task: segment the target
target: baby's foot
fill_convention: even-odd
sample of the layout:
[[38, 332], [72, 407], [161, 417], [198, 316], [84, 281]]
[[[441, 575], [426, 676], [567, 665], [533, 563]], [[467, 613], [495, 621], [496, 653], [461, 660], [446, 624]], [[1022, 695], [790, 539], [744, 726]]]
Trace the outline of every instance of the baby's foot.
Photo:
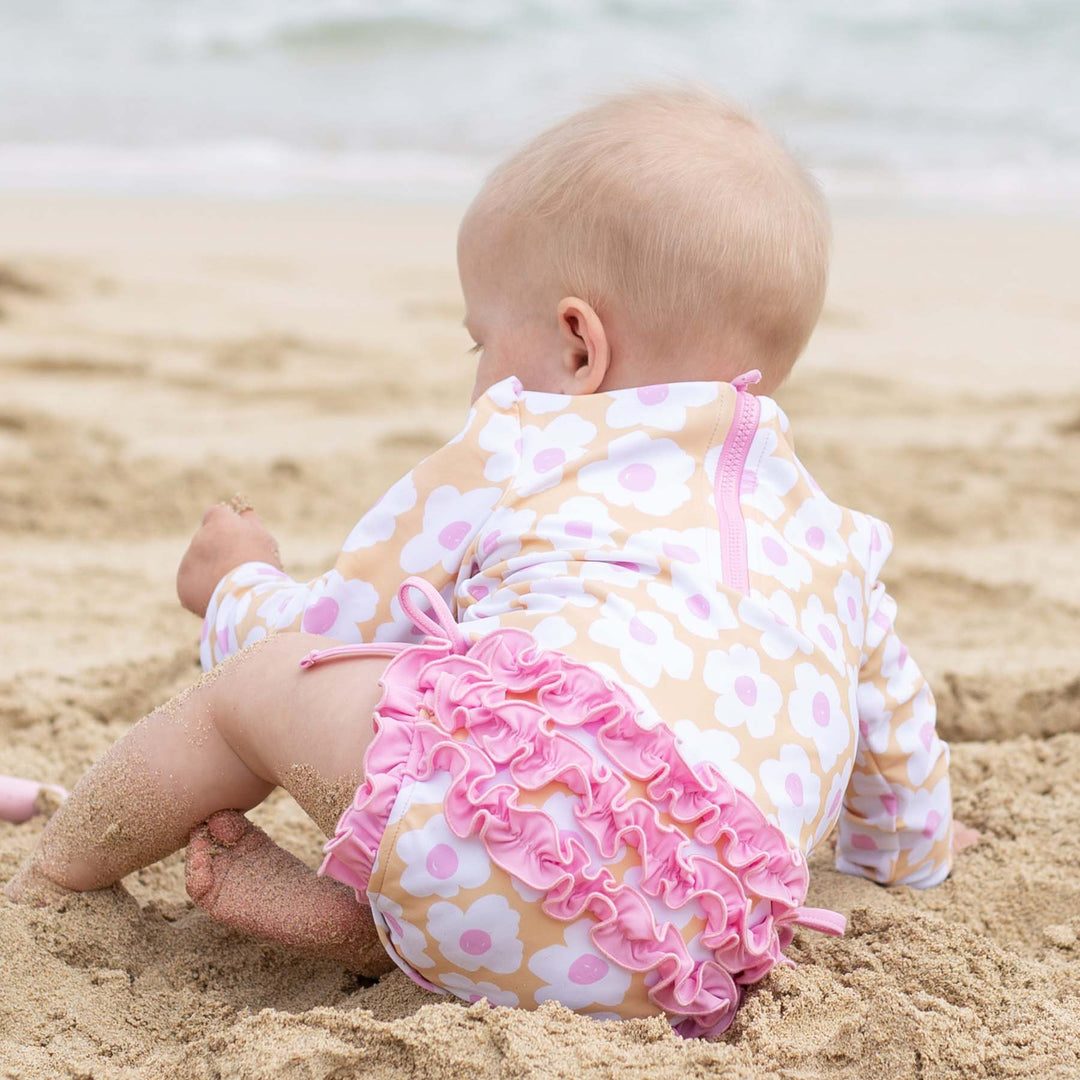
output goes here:
[[242, 932], [334, 960], [365, 974], [381, 974], [390, 964], [375, 932], [369, 912], [356, 901], [353, 891], [330, 879], [318, 877], [312, 869], [279, 846], [236, 811], [220, 811], [191, 833], [186, 859], [186, 883], [190, 899], [215, 920]]

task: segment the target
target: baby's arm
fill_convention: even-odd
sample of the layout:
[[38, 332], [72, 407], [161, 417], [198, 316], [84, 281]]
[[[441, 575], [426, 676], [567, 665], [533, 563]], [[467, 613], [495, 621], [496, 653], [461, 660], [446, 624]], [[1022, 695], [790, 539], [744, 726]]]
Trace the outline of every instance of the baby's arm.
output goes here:
[[951, 870], [952, 806], [948, 773], [949, 749], [936, 733], [936, 708], [930, 687], [893, 629], [897, 606], [879, 582], [871, 595], [858, 693], [859, 744], [855, 766], [846, 791], [836, 851], [836, 868], [883, 883], [927, 887], [940, 883]]
[[516, 443], [520, 434], [515, 391], [509, 381], [496, 385], [477, 401], [462, 432], [396, 483], [353, 528], [333, 569], [309, 582], [296, 582], [269, 561], [246, 562], [225, 574], [209, 599], [200, 652], [205, 670], [241, 648], [273, 632], [300, 629], [348, 642], [410, 640], [413, 627], [397, 604], [396, 591], [405, 576], [420, 575], [442, 592], [454, 583], [472, 541], [501, 498], [516, 469]]

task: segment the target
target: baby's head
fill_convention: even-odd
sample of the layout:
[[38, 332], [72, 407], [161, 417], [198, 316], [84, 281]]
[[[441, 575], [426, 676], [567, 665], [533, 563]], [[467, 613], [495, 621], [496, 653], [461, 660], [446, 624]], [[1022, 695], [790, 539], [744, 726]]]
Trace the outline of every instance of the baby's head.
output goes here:
[[682, 88], [630, 92], [573, 115], [539, 136], [494, 171], [466, 213], [459, 232], [458, 259], [466, 305], [466, 327], [482, 350], [475, 393], [510, 374], [518, 374], [527, 389], [566, 393], [585, 393], [658, 382], [730, 379], [753, 367], [764, 373], [758, 389], [769, 393], [784, 379], [806, 343], [821, 311], [827, 276], [829, 228], [825, 205], [814, 183], [778, 142], [743, 112], [704, 89]]

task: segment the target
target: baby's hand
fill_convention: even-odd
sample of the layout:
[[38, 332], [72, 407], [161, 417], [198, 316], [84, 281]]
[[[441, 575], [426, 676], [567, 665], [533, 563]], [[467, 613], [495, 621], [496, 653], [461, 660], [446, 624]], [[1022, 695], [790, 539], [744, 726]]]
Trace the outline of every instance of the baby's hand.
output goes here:
[[180, 564], [177, 575], [177, 593], [184, 608], [201, 617], [205, 616], [206, 610], [216, 585], [225, 574], [244, 563], [254, 561], [269, 563], [281, 569], [277, 543], [252, 509], [241, 509], [234, 503], [216, 504], [207, 511]]

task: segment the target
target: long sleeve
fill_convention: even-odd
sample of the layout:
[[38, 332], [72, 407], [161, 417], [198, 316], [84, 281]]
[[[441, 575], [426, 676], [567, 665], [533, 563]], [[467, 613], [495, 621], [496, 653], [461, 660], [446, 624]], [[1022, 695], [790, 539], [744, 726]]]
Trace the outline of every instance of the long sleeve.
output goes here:
[[476, 402], [461, 433], [394, 484], [352, 529], [333, 568], [316, 579], [301, 584], [266, 563], [246, 563], [229, 572], [217, 585], [204, 619], [200, 655], [204, 669], [273, 632], [300, 629], [348, 642], [412, 640], [412, 626], [399, 607], [395, 593], [404, 578], [413, 574], [424, 578], [446, 595], [452, 589], [472, 540], [498, 504], [515, 473], [520, 444], [520, 423], [516, 407], [521, 385], [512, 379], [494, 385]]
[[902, 884], [922, 888], [939, 884], [951, 869], [952, 807], [948, 772], [949, 748], [936, 734], [936, 708], [930, 687], [895, 632], [896, 603], [879, 582], [871, 591], [864, 654], [858, 689], [859, 742], [856, 762], [845, 793], [836, 852], [837, 869], [885, 884]]

